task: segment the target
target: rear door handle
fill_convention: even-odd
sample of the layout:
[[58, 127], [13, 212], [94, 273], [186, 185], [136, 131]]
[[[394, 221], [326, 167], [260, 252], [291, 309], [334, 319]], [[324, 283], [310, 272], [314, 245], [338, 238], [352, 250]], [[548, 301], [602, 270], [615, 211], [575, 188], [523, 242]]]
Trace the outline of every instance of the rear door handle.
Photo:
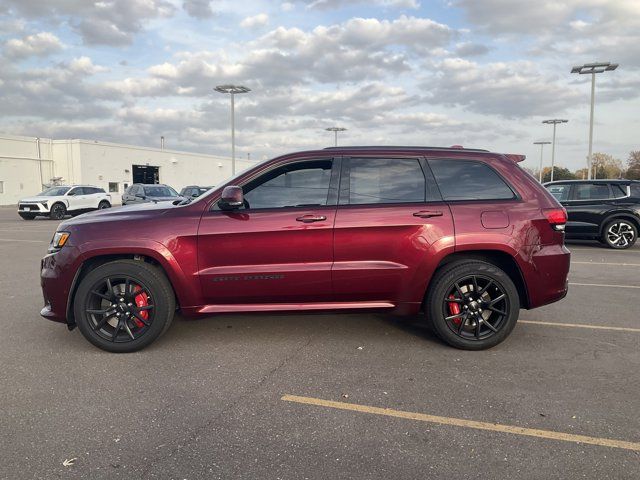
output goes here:
[[413, 216], [421, 218], [425, 218], [438, 217], [443, 215], [442, 211], [423, 211], [413, 212]]
[[325, 221], [327, 217], [325, 216], [319, 215], [307, 214], [296, 218], [297, 221], [305, 223], [311, 223], [316, 222]]

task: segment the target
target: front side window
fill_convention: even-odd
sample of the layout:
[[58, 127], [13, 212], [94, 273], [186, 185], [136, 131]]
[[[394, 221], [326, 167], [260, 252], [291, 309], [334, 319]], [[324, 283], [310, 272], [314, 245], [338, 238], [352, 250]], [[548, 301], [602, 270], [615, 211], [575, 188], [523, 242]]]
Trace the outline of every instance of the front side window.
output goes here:
[[574, 188], [574, 192], [573, 197], [574, 200], [599, 200], [606, 199], [610, 198], [609, 186], [606, 184], [576, 184]]
[[559, 201], [565, 201], [569, 199], [570, 185], [566, 184], [560, 184], [558, 185], [551, 185], [547, 186], [548, 191]]
[[426, 202], [426, 180], [418, 159], [353, 158], [350, 160], [349, 175], [349, 204], [373, 204]]
[[611, 186], [613, 193], [613, 198], [621, 198], [626, 197], [628, 196], [627, 189], [627, 185], [613, 184]]
[[502, 200], [515, 198], [514, 192], [494, 170], [484, 163], [478, 161], [445, 159], [428, 160], [441, 193], [444, 200], [452, 201], [461, 200]]
[[243, 189], [246, 208], [255, 209], [279, 208], [305, 206], [320, 206], [327, 205], [331, 178], [332, 160], [320, 160], [286, 165], [273, 170], [244, 186]]

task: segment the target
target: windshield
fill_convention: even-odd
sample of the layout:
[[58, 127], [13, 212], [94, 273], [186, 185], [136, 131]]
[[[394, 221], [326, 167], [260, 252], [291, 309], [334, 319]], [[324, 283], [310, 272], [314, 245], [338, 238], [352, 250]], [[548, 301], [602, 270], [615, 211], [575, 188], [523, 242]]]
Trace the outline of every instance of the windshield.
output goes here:
[[145, 196], [150, 197], [179, 197], [178, 193], [170, 187], [166, 186], [148, 186], [150, 187], [144, 186]]
[[69, 191], [70, 187], [51, 187], [36, 195], [39, 196], [60, 196], [64, 195]]

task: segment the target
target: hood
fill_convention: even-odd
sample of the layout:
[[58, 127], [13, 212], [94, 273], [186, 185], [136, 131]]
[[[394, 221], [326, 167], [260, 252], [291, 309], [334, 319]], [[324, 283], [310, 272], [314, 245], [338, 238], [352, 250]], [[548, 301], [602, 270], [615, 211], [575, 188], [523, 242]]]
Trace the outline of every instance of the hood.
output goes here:
[[172, 201], [181, 200], [182, 200], [186, 197], [180, 196], [170, 196], [168, 197], [146, 197], [146, 200], [152, 202]]
[[95, 210], [64, 221], [60, 225], [58, 230], [62, 230], [66, 227], [87, 224], [126, 220], [134, 220], [144, 218], [158, 217], [162, 215], [167, 211], [176, 207], [170, 202], [149, 202], [145, 203], [115, 207], [99, 210]]
[[19, 202], [32, 202], [43, 203], [52, 200], [56, 200], [60, 199], [60, 197], [52, 196], [33, 196], [35, 197], [30, 197], [24, 198], [19, 200]]

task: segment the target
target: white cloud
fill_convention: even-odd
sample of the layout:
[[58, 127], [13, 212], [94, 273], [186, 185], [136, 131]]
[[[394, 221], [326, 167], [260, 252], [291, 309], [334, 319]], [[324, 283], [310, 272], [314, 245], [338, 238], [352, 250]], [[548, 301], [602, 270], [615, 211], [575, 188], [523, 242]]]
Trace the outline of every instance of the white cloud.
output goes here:
[[261, 13], [256, 15], [244, 18], [240, 23], [240, 27], [251, 29], [264, 26], [269, 23], [269, 17], [266, 13]]
[[55, 34], [48, 32], [40, 32], [40, 33], [29, 35], [20, 39], [11, 39], [6, 42], [4, 46], [4, 54], [11, 58], [18, 59], [26, 58], [32, 56], [47, 56], [62, 50], [63, 44]]

